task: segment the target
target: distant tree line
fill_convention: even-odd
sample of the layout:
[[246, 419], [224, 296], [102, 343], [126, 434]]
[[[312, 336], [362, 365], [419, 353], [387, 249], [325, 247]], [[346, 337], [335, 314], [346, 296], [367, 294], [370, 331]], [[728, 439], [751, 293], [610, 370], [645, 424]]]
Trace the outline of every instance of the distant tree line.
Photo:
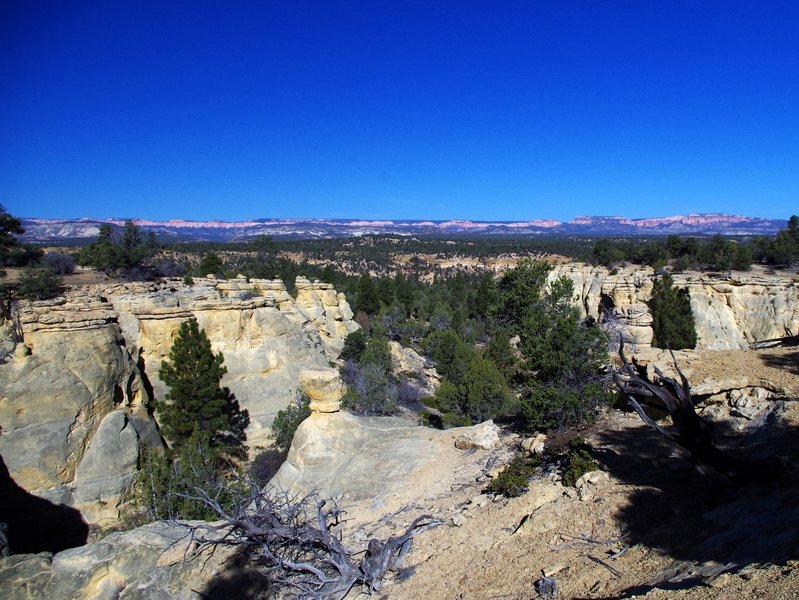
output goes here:
[[719, 235], [708, 238], [671, 235], [665, 238], [601, 238], [594, 243], [591, 255], [591, 263], [610, 266], [623, 262], [646, 265], [657, 268], [669, 265], [677, 273], [688, 269], [727, 272], [734, 270], [748, 270], [754, 262], [777, 267], [788, 268], [799, 260], [799, 217], [794, 215], [789, 219], [786, 229], [780, 231], [774, 237], [758, 236], [750, 238], [729, 239]]

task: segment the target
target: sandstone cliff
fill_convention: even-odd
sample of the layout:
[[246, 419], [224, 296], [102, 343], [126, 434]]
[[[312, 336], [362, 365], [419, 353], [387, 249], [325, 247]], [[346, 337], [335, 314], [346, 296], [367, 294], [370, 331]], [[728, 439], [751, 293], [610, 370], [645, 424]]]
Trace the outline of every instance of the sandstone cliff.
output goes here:
[[[688, 273], [674, 275], [675, 286], [688, 288], [698, 336], [698, 348], [712, 350], [747, 349], [754, 342], [799, 333], [799, 281], [783, 277], [735, 272], [731, 278], [709, 274]], [[640, 350], [649, 349], [652, 341], [652, 317], [646, 302], [650, 299], [655, 275], [652, 269], [625, 267], [612, 274], [606, 268], [583, 265], [568, 264], [557, 266], [550, 275], [551, 279], [564, 275], [574, 282], [577, 301], [584, 315], [604, 320], [603, 312], [607, 311], [615, 318], [626, 342]]]
[[160, 438], [150, 407], [152, 396], [161, 397], [166, 388], [158, 378], [159, 363], [167, 356], [181, 321], [194, 316], [206, 331], [215, 352], [223, 352], [228, 372], [223, 380], [250, 414], [251, 425], [247, 433], [250, 445], [265, 444], [274, 414], [289, 403], [299, 385], [299, 372], [304, 367], [324, 366], [337, 357], [347, 334], [357, 328], [346, 300], [329, 285], [297, 278], [295, 300], [280, 281], [238, 279], [230, 281], [200, 278], [191, 286], [175, 281], [152, 283], [127, 283], [71, 289], [63, 299], [22, 304], [17, 328], [5, 327], [5, 362], [0, 364], [0, 451], [12, 478], [22, 488], [48, 500], [79, 508], [89, 523], [110, 524], [118, 518], [118, 507], [138, 467], [141, 445], [159, 446]]
[[149, 400], [139, 369], [127, 349], [114, 315], [109, 306], [98, 301], [68, 302], [63, 301], [41, 302], [23, 307], [20, 317], [25, 343], [17, 345], [13, 357], [0, 367], [0, 426], [0, 452], [13, 478], [21, 487], [53, 502], [80, 507], [90, 523], [116, 519], [120, 495], [129, 485], [137, 468], [140, 440], [147, 440], [152, 444], [159, 444], [159, 436], [147, 409]]

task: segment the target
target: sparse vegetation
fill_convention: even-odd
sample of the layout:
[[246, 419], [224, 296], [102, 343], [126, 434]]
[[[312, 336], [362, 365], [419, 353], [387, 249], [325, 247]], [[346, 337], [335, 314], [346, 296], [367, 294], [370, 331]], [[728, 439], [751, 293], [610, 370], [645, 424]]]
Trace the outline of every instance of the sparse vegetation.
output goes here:
[[209, 444], [207, 437], [195, 431], [171, 459], [160, 449], [149, 449], [145, 451], [140, 471], [134, 487], [134, 502], [146, 521], [169, 519], [211, 520], [219, 517], [206, 503], [197, 498], [196, 488], [212, 491], [215, 500], [221, 507], [228, 508], [232, 505], [237, 484], [234, 477], [235, 467], [226, 461], [219, 451]]
[[530, 480], [542, 462], [539, 457], [520, 453], [519, 452], [501, 473], [491, 481], [487, 489], [488, 492], [496, 495], [501, 495], [509, 498], [519, 496], [525, 492], [529, 486]]
[[590, 453], [590, 446], [581, 436], [577, 436], [569, 441], [569, 451], [566, 457], [562, 479], [564, 485], [574, 487], [581, 476], [586, 473], [599, 469], [598, 464], [592, 457]]
[[298, 390], [291, 404], [278, 412], [272, 424], [272, 428], [274, 445], [284, 459], [290, 448], [292, 440], [296, 431], [299, 426], [311, 413], [309, 406], [310, 400], [306, 394]]

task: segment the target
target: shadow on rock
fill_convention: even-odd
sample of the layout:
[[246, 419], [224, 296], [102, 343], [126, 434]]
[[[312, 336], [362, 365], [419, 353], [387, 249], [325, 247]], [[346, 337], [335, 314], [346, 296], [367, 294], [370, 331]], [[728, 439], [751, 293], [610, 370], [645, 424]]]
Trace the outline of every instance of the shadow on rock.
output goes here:
[[6, 524], [7, 551], [12, 554], [35, 553], [46, 551], [55, 553], [66, 549], [84, 545], [87, 540], [89, 529], [76, 509], [63, 505], [58, 505], [29, 493], [17, 484], [12, 478], [4, 461], [0, 455], [0, 523]]
[[217, 575], [207, 585], [201, 594], [202, 598], [210, 600], [221, 600], [231, 598], [241, 598], [254, 599], [272, 597], [268, 592], [270, 586], [269, 581], [264, 575], [251, 567], [245, 556], [238, 556], [230, 561], [224, 570]]
[[[796, 416], [799, 412], [795, 402], [778, 403], [777, 407], [754, 433], [727, 444], [724, 450], [740, 460], [779, 459], [786, 468], [782, 476], [766, 482], [743, 485], [733, 490], [723, 489], [701, 474], [685, 461], [672, 455], [674, 447], [655, 432], [643, 426], [597, 432], [598, 448], [593, 454], [603, 467], [617, 479], [638, 488], [616, 514], [621, 528], [629, 532], [625, 541], [630, 545], [641, 544], [671, 557], [675, 561], [672, 568], [651, 575], [651, 583], [627, 590], [617, 597], [640, 595], [652, 589], [685, 589], [723, 572], [736, 572], [748, 564], [783, 564], [799, 555], [799, 470], [796, 466], [798, 455]], [[794, 419], [786, 418], [789, 410], [793, 412]]]

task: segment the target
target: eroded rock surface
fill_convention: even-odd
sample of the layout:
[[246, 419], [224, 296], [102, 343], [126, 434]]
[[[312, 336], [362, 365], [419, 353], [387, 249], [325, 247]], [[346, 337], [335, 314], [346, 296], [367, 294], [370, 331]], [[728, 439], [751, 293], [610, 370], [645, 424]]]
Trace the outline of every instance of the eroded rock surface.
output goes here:
[[[731, 278], [710, 274], [689, 273], [673, 275], [675, 287], [687, 288], [696, 325], [699, 349], [718, 350], [747, 349], [754, 342], [797, 334], [799, 330], [799, 281], [784, 277], [736, 272]], [[652, 316], [646, 303], [650, 300], [655, 275], [652, 269], [623, 267], [612, 274], [607, 268], [573, 264], [555, 266], [550, 276], [550, 280], [564, 275], [573, 281], [576, 295], [575, 301], [580, 307], [583, 315], [605, 321], [607, 315], [612, 316], [631, 351], [648, 349], [652, 342]]]
[[298, 278], [296, 301], [280, 280], [247, 280], [241, 277], [233, 280], [199, 279], [191, 286], [178, 281], [116, 284], [75, 288], [57, 300], [22, 304], [17, 325], [5, 324], [1, 347], [5, 360], [0, 365], [0, 452], [15, 483], [46, 500], [79, 508], [88, 522], [103, 525], [117, 521], [120, 504], [137, 470], [143, 445], [158, 446], [162, 443], [151, 410], [153, 396], [162, 398], [167, 389], [157, 376], [161, 361], [167, 357], [181, 322], [195, 317], [208, 336], [214, 352], [223, 352], [228, 371], [223, 380], [251, 416], [247, 442], [253, 446], [268, 444], [269, 428], [276, 412], [289, 404], [299, 386], [299, 372], [308, 367], [326, 367], [337, 357], [347, 334], [357, 328], [346, 300], [329, 285]]
[[[491, 423], [442, 431], [414, 425], [403, 419], [394, 417], [357, 417], [344, 412], [328, 413], [314, 412], [297, 429], [286, 461], [272, 480], [270, 484], [297, 494], [307, 494], [315, 491], [321, 498], [332, 498], [358, 521], [376, 520], [405, 506], [416, 506], [420, 514], [431, 510], [439, 498], [448, 495], [455, 480], [473, 484], [483, 473], [493, 451], [484, 448], [497, 446], [497, 427]], [[456, 448], [456, 441], [461, 439], [476, 439], [486, 442], [481, 448], [471, 444], [466, 450]], [[505, 452], [504, 446], [495, 451]]]
[[24, 344], [17, 344], [17, 349], [23, 349], [0, 366], [0, 426], [0, 452], [14, 481], [25, 489], [55, 503], [79, 507], [89, 522], [100, 523], [117, 519], [119, 505], [137, 467], [141, 439], [160, 444], [156, 428], [146, 409], [149, 399], [140, 373], [125, 344], [109, 306], [96, 302], [73, 305], [62, 303], [36, 303], [23, 308], [20, 318], [24, 333]]

